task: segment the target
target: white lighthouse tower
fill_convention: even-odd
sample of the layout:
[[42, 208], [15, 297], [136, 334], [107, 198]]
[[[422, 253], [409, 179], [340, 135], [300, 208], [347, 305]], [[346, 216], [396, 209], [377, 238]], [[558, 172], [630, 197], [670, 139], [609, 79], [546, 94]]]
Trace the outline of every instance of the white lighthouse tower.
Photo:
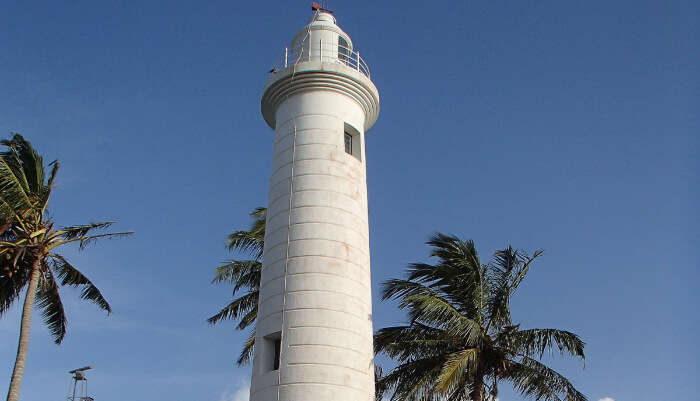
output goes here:
[[341, 30], [331, 12], [317, 7], [311, 22], [298, 32], [286, 50], [283, 67], [272, 72], [263, 92], [261, 107], [264, 119], [275, 131], [263, 262], [250, 401], [371, 401], [374, 397], [373, 343], [368, 216], [364, 134], [376, 121], [379, 111], [379, 94], [371, 80], [369, 70], [346, 33]]

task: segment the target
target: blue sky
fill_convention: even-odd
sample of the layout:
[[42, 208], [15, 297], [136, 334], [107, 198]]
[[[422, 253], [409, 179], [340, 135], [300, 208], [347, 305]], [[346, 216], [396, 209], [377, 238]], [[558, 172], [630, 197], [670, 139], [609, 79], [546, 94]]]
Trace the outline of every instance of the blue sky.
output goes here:
[[[427, 260], [426, 238], [435, 230], [474, 239], [485, 261], [494, 250], [510, 245], [528, 250], [547, 249], [514, 300], [514, 317], [525, 326], [566, 328], [580, 334], [586, 342], [587, 368], [572, 360], [550, 359], [592, 400], [682, 400], [698, 394], [698, 242], [700, 95], [700, 4], [691, 1], [487, 2], [337, 1], [329, 5], [368, 63], [381, 94], [382, 112], [367, 141], [375, 328], [402, 322], [394, 304], [378, 302], [381, 281], [400, 275], [406, 263]], [[91, 363], [90, 387], [96, 400], [145, 399], [243, 401], [249, 371], [233, 364], [245, 335], [226, 326], [208, 327], [204, 320], [228, 300], [230, 290], [208, 284], [215, 265], [231, 256], [224, 248], [225, 235], [248, 225], [248, 211], [265, 204], [273, 136], [259, 113], [259, 98], [269, 70], [281, 57], [284, 46], [311, 16], [307, 1], [109, 2], [4, 2], [0, 15], [0, 133], [21, 132], [48, 158], [63, 162], [51, 212], [59, 225], [116, 219], [117, 229], [137, 231], [131, 239], [103, 242], [83, 252], [68, 248], [66, 255], [102, 288], [115, 310], [109, 318], [78, 299], [76, 291], [63, 290], [70, 330], [62, 346], [55, 346], [36, 314], [21, 399], [30, 401], [65, 395], [70, 370]], [[19, 308], [0, 318], [0, 387], [6, 392], [16, 348]], [[520, 399], [505, 385], [500, 400]]]

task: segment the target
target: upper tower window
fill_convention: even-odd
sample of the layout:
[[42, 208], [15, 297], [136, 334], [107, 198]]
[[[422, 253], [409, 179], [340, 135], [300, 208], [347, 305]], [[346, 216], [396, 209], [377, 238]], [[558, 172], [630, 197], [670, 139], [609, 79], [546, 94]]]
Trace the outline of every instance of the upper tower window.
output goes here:
[[338, 59], [342, 62], [347, 63], [349, 60], [351, 56], [351, 51], [348, 43], [342, 36], [338, 36]]
[[352, 126], [346, 123], [345, 122], [343, 132], [344, 144], [344, 148], [346, 153], [360, 160], [361, 160], [361, 136], [358, 130], [357, 130]]
[[352, 143], [352, 136], [350, 133], [346, 132], [344, 134], [344, 140], [345, 152], [349, 154], [353, 154]]

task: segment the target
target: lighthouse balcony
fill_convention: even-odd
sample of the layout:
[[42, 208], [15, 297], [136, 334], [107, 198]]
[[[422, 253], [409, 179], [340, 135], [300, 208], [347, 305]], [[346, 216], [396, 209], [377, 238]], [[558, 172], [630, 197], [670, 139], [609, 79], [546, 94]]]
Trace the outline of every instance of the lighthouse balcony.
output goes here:
[[341, 64], [358, 71], [370, 78], [370, 70], [367, 64], [358, 52], [349, 47], [345, 46], [339, 41], [329, 40], [326, 42], [320, 40], [316, 43], [304, 42], [300, 47], [285, 47], [283, 60], [280, 67], [285, 68], [291, 67], [307, 61], [320, 61], [324, 63], [328, 63]]

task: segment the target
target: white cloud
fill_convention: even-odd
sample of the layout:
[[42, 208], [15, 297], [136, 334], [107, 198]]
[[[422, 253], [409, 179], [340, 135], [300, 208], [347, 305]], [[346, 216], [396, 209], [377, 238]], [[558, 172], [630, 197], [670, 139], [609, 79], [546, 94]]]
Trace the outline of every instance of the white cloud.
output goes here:
[[241, 382], [240, 387], [232, 391], [227, 390], [222, 393], [219, 398], [219, 401], [249, 401], [250, 386], [248, 382]]
[[613, 398], [609, 397], [605, 397], [598, 400], [599, 401], [616, 401]]

